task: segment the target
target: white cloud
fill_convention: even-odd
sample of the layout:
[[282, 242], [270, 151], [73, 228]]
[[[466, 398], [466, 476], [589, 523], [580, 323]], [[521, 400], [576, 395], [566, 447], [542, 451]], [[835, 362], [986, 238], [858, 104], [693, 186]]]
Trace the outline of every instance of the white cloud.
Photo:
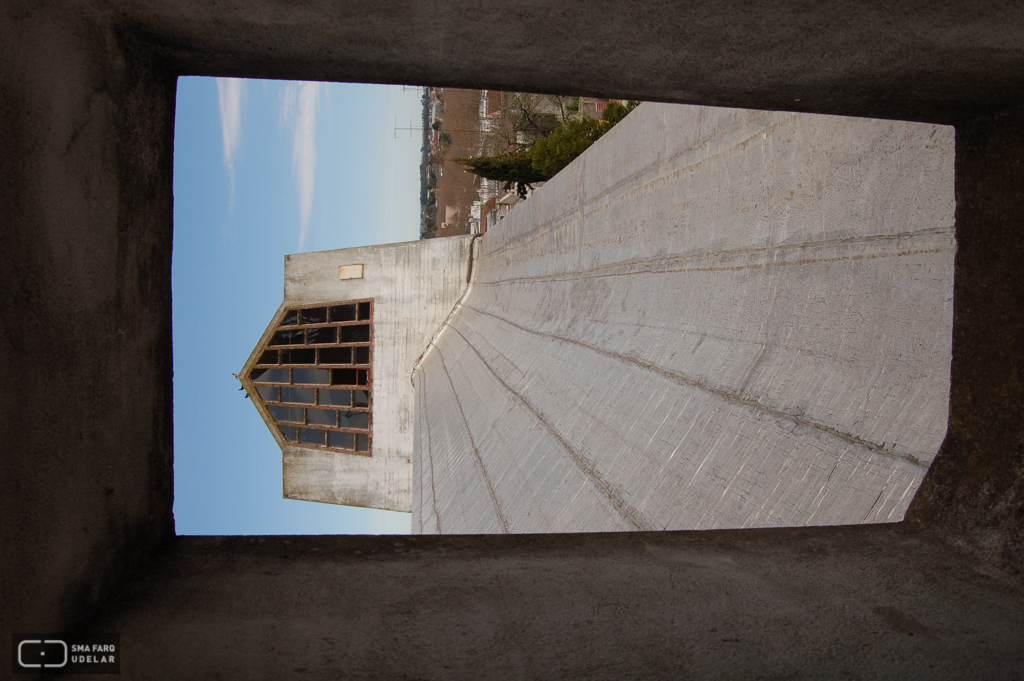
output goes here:
[[282, 90], [280, 116], [283, 123], [293, 128], [293, 174], [295, 178], [299, 201], [300, 230], [299, 235], [299, 251], [304, 249], [307, 236], [312, 206], [316, 160], [315, 130], [322, 84], [313, 82], [287, 83]]
[[224, 164], [229, 176], [231, 202], [233, 206], [235, 182], [234, 173], [234, 165], [241, 139], [241, 103], [245, 96], [245, 83], [242, 79], [226, 78], [216, 78], [222, 130]]

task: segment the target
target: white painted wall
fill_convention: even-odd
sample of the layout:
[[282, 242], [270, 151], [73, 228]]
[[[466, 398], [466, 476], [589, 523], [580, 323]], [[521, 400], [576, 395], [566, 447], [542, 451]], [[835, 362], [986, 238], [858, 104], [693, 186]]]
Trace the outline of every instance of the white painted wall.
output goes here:
[[689, 106], [644, 104], [483, 238], [471, 293], [416, 374], [416, 464], [412, 510], [414, 532], [556, 532], [824, 525], [900, 521], [944, 436], [948, 409], [954, 251], [953, 128], [926, 124]]
[[[467, 286], [470, 237], [452, 237], [422, 241], [290, 255], [285, 258], [284, 302], [247, 364], [253, 363], [264, 341], [276, 327], [276, 317], [289, 307], [355, 299], [374, 298], [372, 456], [367, 457], [299, 447], [286, 443], [272, 426], [271, 431], [282, 447], [284, 497], [407, 512], [411, 510], [414, 398], [410, 375], [414, 364]], [[364, 264], [362, 279], [339, 280], [339, 265]]]

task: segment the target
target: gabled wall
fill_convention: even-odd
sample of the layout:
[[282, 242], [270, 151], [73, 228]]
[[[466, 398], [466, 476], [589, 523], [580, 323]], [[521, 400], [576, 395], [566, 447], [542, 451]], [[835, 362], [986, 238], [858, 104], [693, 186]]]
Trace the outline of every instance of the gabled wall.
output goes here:
[[[372, 451], [370, 457], [299, 447], [285, 443], [275, 431], [274, 436], [282, 446], [284, 497], [289, 498], [407, 512], [411, 510], [413, 460], [413, 387], [411, 381], [412, 368], [467, 287], [472, 237], [467, 236], [291, 255], [285, 257], [284, 309], [297, 306], [369, 298], [374, 298], [372, 387]], [[363, 278], [338, 280], [339, 265], [363, 264]], [[262, 348], [262, 339], [247, 364], [252, 363]], [[274, 330], [268, 327], [264, 340]]]

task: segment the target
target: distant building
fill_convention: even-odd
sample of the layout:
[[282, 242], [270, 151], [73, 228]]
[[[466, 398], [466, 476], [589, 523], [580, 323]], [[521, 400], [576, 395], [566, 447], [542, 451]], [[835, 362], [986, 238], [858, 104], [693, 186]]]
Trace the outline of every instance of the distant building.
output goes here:
[[490, 199], [480, 220], [484, 235], [288, 256], [285, 265], [285, 299], [242, 370], [242, 382], [283, 450], [286, 497], [412, 511], [413, 532], [462, 533], [704, 529], [892, 522], [901, 520], [946, 433], [951, 355], [954, 216], [952, 128], [929, 124], [645, 103], [492, 229], [501, 200]]

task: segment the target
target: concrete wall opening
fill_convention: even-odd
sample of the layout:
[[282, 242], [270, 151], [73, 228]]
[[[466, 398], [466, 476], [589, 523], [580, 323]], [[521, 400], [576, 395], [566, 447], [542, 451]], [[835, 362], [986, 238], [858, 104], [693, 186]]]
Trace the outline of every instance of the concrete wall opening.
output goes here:
[[[820, 3], [804, 6], [638, 2], [621, 11], [593, 12], [582, 4], [529, 3], [513, 14], [499, 3], [441, 3], [422, 11], [397, 3], [115, 3], [87, 1], [65, 4], [7, 3], [0, 21], [3, 139], [0, 157], [4, 327], [0, 350], [12, 386], [4, 398], [3, 523], [2, 599], [9, 630], [57, 632], [82, 623], [95, 631], [122, 631], [127, 676], [189, 678], [235, 668], [250, 676], [359, 676], [549, 675], [677, 678], [698, 668], [713, 676], [847, 675], [964, 677], [1021, 675], [1022, 591], [991, 563], [1019, 573], [1024, 563], [1021, 538], [1022, 294], [1020, 194], [1024, 132], [1020, 11], [999, 3]], [[410, 82], [611, 92], [671, 101], [896, 118], [957, 125], [957, 272], [949, 436], [905, 522], [896, 526], [581, 536], [419, 538], [400, 543], [390, 538], [173, 538], [171, 324], [172, 152], [175, 76], [193, 74]], [[63, 398], [46, 429], [26, 429], [41, 405]], [[481, 350], [489, 366], [536, 407], [533, 396]], [[62, 322], [61, 353], [35, 342]], [[474, 330], [452, 323], [479, 350]], [[504, 16], [500, 32], [488, 25], [486, 16]], [[100, 389], [103, 403], [80, 398]]]
[[[241, 374], [281, 445], [286, 498], [411, 512], [413, 533], [512, 533], [711, 529], [900, 522], [946, 433], [951, 348], [954, 224], [952, 129], [930, 124], [645, 103], [497, 224], [466, 237], [291, 255], [285, 262], [285, 301]], [[327, 318], [336, 300], [373, 299], [380, 326], [363, 350], [374, 357], [374, 417], [363, 442], [353, 435], [354, 450], [374, 442], [372, 455], [363, 461], [335, 456], [326, 431], [340, 428], [338, 409], [318, 409], [316, 379], [298, 386], [294, 372], [320, 372], [324, 390], [348, 374], [354, 390], [370, 381], [358, 368], [322, 368], [324, 357], [296, 310]], [[438, 132], [428, 119], [443, 111], [444, 94], [423, 97], [423, 139]], [[478, 93], [476, 144], [482, 150], [489, 98]], [[337, 276], [351, 262], [362, 263], [358, 279]], [[311, 326], [315, 333], [351, 332], [353, 320], [339, 329]], [[305, 361], [308, 369], [284, 369], [283, 361]], [[334, 422], [321, 428], [309, 421], [326, 415]]]

